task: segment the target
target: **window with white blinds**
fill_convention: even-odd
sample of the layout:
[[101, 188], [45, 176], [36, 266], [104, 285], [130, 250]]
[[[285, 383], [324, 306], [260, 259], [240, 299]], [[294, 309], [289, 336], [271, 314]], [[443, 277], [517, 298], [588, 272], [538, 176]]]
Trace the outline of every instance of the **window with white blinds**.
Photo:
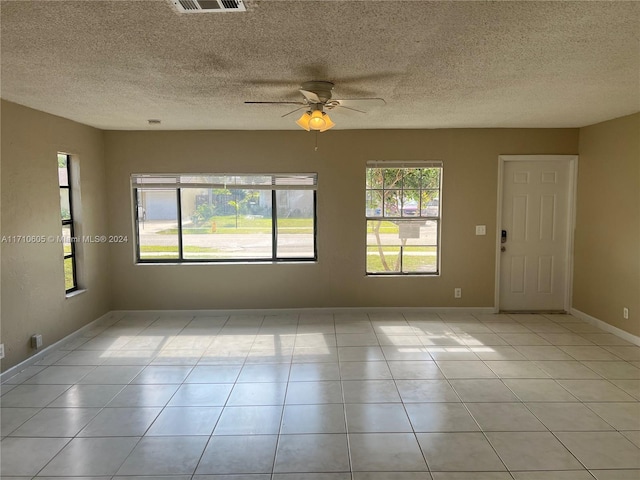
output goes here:
[[281, 261], [313, 261], [317, 260], [316, 237], [316, 204], [317, 174], [134, 174], [131, 178], [136, 236], [136, 258], [139, 263], [186, 262]]

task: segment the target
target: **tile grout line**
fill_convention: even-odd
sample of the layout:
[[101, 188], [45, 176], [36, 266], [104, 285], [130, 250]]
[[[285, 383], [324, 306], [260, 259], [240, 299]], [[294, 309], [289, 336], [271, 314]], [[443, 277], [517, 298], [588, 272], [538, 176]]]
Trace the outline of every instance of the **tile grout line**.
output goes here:
[[[282, 427], [284, 419], [284, 410], [286, 407], [286, 399], [288, 391], [289, 385], [291, 382], [291, 376], [294, 363], [294, 357], [292, 351], [292, 356], [287, 365], [289, 365], [289, 370], [285, 388], [285, 395], [283, 400], [283, 404], [280, 413], [280, 420], [278, 434], [278, 440], [276, 444], [276, 452], [274, 455], [274, 459], [272, 469], [272, 478], [276, 475], [275, 468], [276, 458], [278, 446], [281, 435], [283, 435], [282, 431]], [[343, 382], [342, 373], [339, 368], [339, 378], [341, 389], [343, 411], [345, 426], [346, 431], [345, 434], [347, 438], [347, 450], [349, 458], [349, 463], [351, 472], [353, 473], [353, 468], [351, 456], [351, 447], [349, 441], [348, 425], [346, 415], [346, 401], [345, 394], [343, 386]], [[160, 411], [153, 421], [150, 423], [142, 437], [139, 438], [138, 441], [129, 454], [125, 459], [123, 463], [130, 457], [133, 451], [140, 442], [142, 438], [144, 438], [153, 424], [155, 423], [163, 411], [168, 407], [171, 400], [176, 394], [176, 393], [180, 387], [185, 385], [185, 381], [188, 377], [189, 373], [185, 377], [179, 385], [178, 389], [173, 393], [167, 402], [165, 402], [164, 406], [160, 407]], [[532, 415], [542, 423], [549, 433], [551, 433], [556, 439], [580, 464], [584, 466], [585, 470], [589, 471], [590, 475], [591, 473], [586, 467], [564, 444], [555, 434], [554, 432], [541, 421], [539, 417], [534, 414], [528, 406], [526, 402], [521, 399], [517, 394], [516, 396], [519, 400], [518, 404], [523, 404], [528, 412]], [[223, 411], [228, 406], [228, 402], [232, 392], [233, 388], [232, 388], [227, 397], [225, 401], [225, 405], [221, 407], [221, 411], [218, 417], [207, 442], [197, 463], [192, 476], [194, 476], [198, 466], [207, 447], [213, 435], [216, 426], [219, 421]], [[468, 413], [474, 420], [477, 425], [477, 421], [471, 413], [466, 404], [462, 399], [459, 394], [451, 383], [451, 379], [447, 378], [441, 370], [439, 365], [435, 360], [431, 360], [441, 373], [443, 373], [443, 376], [447, 384], [457, 396], [462, 404], [465, 408]], [[68, 385], [68, 388], [62, 392], [50, 402], [46, 405], [42, 407], [34, 407], [39, 409], [38, 410], [37, 414], [47, 408], [66, 408], [64, 407], [49, 407], [49, 405], [56, 401], [56, 400], [64, 395], [74, 386], [83, 384], [78, 383], [81, 379], [72, 385]], [[406, 405], [400, 394], [397, 383], [398, 378], [394, 376], [392, 371], [391, 381], [393, 380], [396, 391], [400, 398], [400, 402], [401, 402], [403, 406], [403, 410], [408, 419], [410, 425], [413, 425], [406, 409]], [[377, 347], [382, 351], [385, 366], [391, 371], [390, 361], [383, 348], [384, 345], [381, 344], [377, 333], [374, 328], [374, 334], [378, 340], [378, 343]], [[250, 349], [248, 354], [244, 356], [243, 362], [241, 366], [235, 381], [233, 382], [234, 387], [238, 384], [238, 379], [244, 367], [248, 365], [261, 365], [261, 363], [247, 363], [247, 359], [249, 358]], [[57, 454], [53, 456], [51, 460], [45, 464], [42, 468], [44, 469], [49, 463], [55, 459], [60, 452], [66, 448], [73, 439], [77, 438], [86, 438], [82, 437], [78, 437], [79, 432], [85, 427], [83, 427], [68, 441]], [[589, 403], [576, 398], [578, 404], [579, 403], [584, 406], [594, 413], [597, 417], [602, 419], [605, 423], [610, 424], [596, 412], [589, 408]], [[603, 378], [598, 372], [594, 372], [600, 376], [600, 380], [606, 380], [612, 387], [624, 390], [618, 387], [613, 383], [611, 378], [605, 377]], [[564, 386], [560, 384], [554, 376], [549, 374], [550, 375], [547, 379], [553, 380], [554, 383], [558, 385], [565, 391], [569, 392]], [[500, 381], [507, 389], [515, 394], [515, 392], [510, 387], [506, 385], [503, 378], [496, 374], [496, 379]], [[137, 378], [137, 374], [135, 378], [130, 380], [127, 384], [122, 386], [122, 388], [119, 392], [115, 394], [113, 398], [114, 398], [122, 392], [126, 386], [131, 385], [134, 379]], [[493, 372], [490, 366], [486, 364], [486, 360], [479, 359], [474, 361], [476, 361], [480, 364], [482, 364]], [[97, 415], [107, 407], [107, 405], [114, 399], [111, 399], [108, 403], [101, 407], [98, 407], [98, 412], [95, 414]], [[86, 373], [82, 378], [88, 375], [92, 372], [96, 370], [100, 365], [88, 365], [94, 367], [92, 371]], [[486, 439], [497, 454], [497, 452], [482, 429], [480, 429]], [[199, 360], [193, 365], [188, 365], [192, 368], [188, 371], [193, 373], [193, 369], [199, 364]], [[69, 352], [78, 351], [90, 351], [88, 350], [80, 350], [81, 344], [74, 349]], [[150, 363], [145, 366], [142, 369], [138, 374], [139, 376], [147, 367], [152, 366]], [[422, 453], [424, 460], [429, 472], [429, 466], [424, 456], [424, 452], [420, 449]], [[622, 403], [628, 403], [633, 404], [638, 403], [637, 399], [635, 401], [631, 400]], [[260, 330], [258, 332], [252, 343], [252, 348], [255, 344]], [[621, 435], [621, 431], [611, 425], [613, 427], [613, 431]], [[417, 443], [416, 431], [414, 427], [412, 426], [413, 433]], [[337, 349], [336, 353], [338, 356], [338, 368], [341, 363], [339, 355]], [[614, 401], [606, 402], [600, 401], [594, 403], [618, 403]], [[621, 362], [632, 365], [629, 361], [622, 359]], [[535, 361], [527, 360], [529, 362], [533, 365], [538, 365]], [[556, 403], [554, 402], [528, 402], [531, 403]], [[22, 425], [31, 419], [33, 416], [28, 419], [22, 422], [21, 426]], [[296, 325], [297, 329], [299, 326], [299, 317]], [[373, 327], [371, 318], [368, 323]], [[482, 320], [476, 318], [476, 321], [482, 323]], [[19, 385], [23, 385], [28, 379], [26, 379]], [[577, 363], [582, 364], [582, 362], [578, 360], [575, 360]], [[137, 334], [141, 334], [145, 329], [144, 329]], [[265, 318], [263, 315], [262, 319], [263, 323]], [[335, 319], [334, 321], [334, 332], [335, 330]], [[559, 347], [556, 345], [552, 345], [556, 348]], [[398, 359], [397, 361], [403, 361], [405, 360]], [[295, 340], [294, 342], [294, 352], [295, 350]], [[522, 432], [524, 430], [518, 430], [518, 432]], [[82, 407], [72, 407], [75, 408], [84, 408]], [[296, 330], [296, 339], [298, 338]], [[518, 379], [522, 379], [522, 377], [517, 377]], [[192, 321], [196, 317], [192, 317]], [[422, 348], [426, 348], [423, 344]], [[202, 355], [198, 358], [202, 359]], [[46, 370], [47, 366], [42, 370]], [[498, 454], [498, 458], [502, 459]], [[267, 365], [273, 365], [268, 363], [267, 363]], [[92, 422], [90, 418], [89, 423]], [[156, 365], [159, 366], [165, 366], [163, 365]], [[248, 382], [251, 383], [257, 383], [255, 382]], [[495, 402], [488, 402], [491, 403], [497, 403]], [[305, 364], [302, 361], [301, 364]], [[213, 364], [211, 367], [215, 367]], [[91, 383], [86, 385], [92, 385]], [[559, 403], [565, 403], [564, 401]], [[111, 408], [117, 408], [116, 406]], [[20, 426], [16, 427], [20, 429]], [[74, 365], [68, 365], [71, 366], [76, 366]], [[121, 468], [122, 465], [117, 469]], [[507, 470], [510, 474], [512, 476], [510, 472]], [[37, 372], [35, 375], [40, 372]], [[85, 437], [88, 438], [92, 438], [90, 437]], [[183, 327], [183, 329], [187, 327]], [[6, 438], [7, 436], [2, 438]], [[16, 429], [12, 430], [15, 431]], [[419, 441], [418, 444], [419, 447]]]

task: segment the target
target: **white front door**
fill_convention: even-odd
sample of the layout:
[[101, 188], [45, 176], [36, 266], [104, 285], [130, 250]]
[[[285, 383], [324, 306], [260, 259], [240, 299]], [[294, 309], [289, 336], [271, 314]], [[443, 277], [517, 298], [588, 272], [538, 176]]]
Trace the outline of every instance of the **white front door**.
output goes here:
[[502, 188], [501, 214], [499, 220], [499, 295], [498, 306], [501, 311], [564, 311], [568, 309], [568, 295], [569, 255], [572, 217], [574, 178], [577, 156], [501, 156]]

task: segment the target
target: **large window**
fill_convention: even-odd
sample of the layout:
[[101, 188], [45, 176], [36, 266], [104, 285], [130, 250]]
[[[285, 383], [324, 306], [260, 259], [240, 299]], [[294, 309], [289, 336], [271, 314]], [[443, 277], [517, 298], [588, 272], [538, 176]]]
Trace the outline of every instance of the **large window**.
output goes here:
[[258, 174], [148, 175], [138, 174], [132, 176], [132, 183], [136, 232], [136, 254], [138, 262], [296, 261], [316, 260], [316, 174]]
[[441, 162], [368, 162], [366, 173], [366, 221], [367, 227], [366, 268], [367, 274], [439, 274], [440, 207], [442, 167]]
[[77, 274], [75, 236], [73, 206], [71, 175], [71, 160], [70, 155], [59, 153], [57, 156], [58, 168], [58, 174], [60, 197], [61, 221], [64, 258], [64, 267], [65, 289], [67, 293], [77, 290]]

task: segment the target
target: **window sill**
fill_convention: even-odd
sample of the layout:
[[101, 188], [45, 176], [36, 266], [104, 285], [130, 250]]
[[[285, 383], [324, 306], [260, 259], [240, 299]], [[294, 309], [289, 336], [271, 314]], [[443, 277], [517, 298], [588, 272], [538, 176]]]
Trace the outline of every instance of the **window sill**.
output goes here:
[[366, 273], [364, 277], [371, 278], [435, 278], [440, 277], [440, 273], [408, 273], [404, 274], [394, 273], [386, 273], [378, 274]]
[[233, 261], [203, 262], [137, 262], [133, 264], [136, 266], [224, 266], [237, 265], [248, 266], [252, 265], [256, 266], [265, 265], [313, 265], [318, 264], [317, 260], [310, 259], [310, 260], [278, 261], [273, 261], [269, 260], [265, 261]]
[[72, 298], [80, 295], [88, 291], [86, 290], [88, 289], [79, 289], [65, 294], [65, 296], [66, 299]]

